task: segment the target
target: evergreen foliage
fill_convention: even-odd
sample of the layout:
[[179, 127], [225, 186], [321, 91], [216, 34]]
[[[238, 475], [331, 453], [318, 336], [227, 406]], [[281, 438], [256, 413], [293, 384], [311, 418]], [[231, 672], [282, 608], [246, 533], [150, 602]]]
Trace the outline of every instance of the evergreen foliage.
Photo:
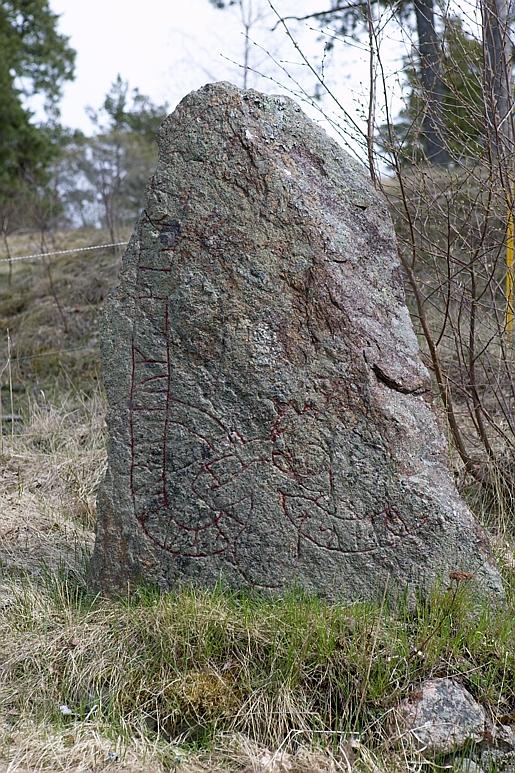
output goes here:
[[[68, 38], [57, 31], [58, 16], [51, 11], [48, 0], [3, 0], [0, 6], [0, 132], [2, 139], [0, 146], [0, 198], [2, 229], [6, 229], [4, 209], [12, 199], [28, 195], [28, 191], [45, 182], [50, 163], [55, 156], [59, 145], [58, 104], [64, 82], [73, 78], [75, 53], [68, 44]], [[31, 110], [26, 106], [26, 100], [36, 95], [43, 97], [48, 121], [45, 125], [38, 125]]]
[[[484, 126], [482, 70], [482, 51], [480, 42], [465, 32], [462, 20], [456, 16], [446, 20], [442, 39], [441, 58], [443, 93], [442, 102], [442, 113], [448, 154], [451, 161], [467, 161], [477, 159], [484, 149]], [[390, 125], [383, 124], [379, 129], [378, 146], [388, 155], [394, 151], [402, 163], [416, 163], [424, 160], [423, 132], [422, 120], [426, 106], [419, 75], [413, 61], [407, 59], [405, 66], [408, 90], [404, 108], [400, 112], [398, 118]]]

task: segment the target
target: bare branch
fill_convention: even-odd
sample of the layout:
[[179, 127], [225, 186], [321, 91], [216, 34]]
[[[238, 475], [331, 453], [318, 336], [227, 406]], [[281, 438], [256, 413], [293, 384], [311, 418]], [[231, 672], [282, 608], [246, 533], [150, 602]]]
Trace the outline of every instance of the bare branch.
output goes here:
[[[367, 0], [361, 1], [357, 0], [357, 2], [340, 5], [332, 9], [312, 13], [302, 16], [291, 15], [282, 17], [280, 17], [271, 29], [274, 31], [282, 22], [291, 21], [297, 21], [301, 22], [313, 19], [322, 19], [326, 17], [331, 16], [341, 11], [349, 11], [355, 9], [367, 9]], [[372, 0], [373, 4], [379, 1], [377, 0]]]

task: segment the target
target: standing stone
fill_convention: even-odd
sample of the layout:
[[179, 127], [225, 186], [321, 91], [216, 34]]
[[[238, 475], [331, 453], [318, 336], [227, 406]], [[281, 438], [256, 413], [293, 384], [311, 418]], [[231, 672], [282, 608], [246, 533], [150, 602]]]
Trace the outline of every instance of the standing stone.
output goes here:
[[420, 360], [418, 346], [405, 303], [393, 229], [385, 202], [373, 189], [358, 165], [288, 98], [245, 91], [225, 83], [209, 85], [186, 97], [162, 126], [159, 137], [160, 159], [147, 191], [147, 202], [124, 257], [118, 287], [106, 304], [103, 332], [103, 364], [108, 399], [109, 467], [99, 496], [97, 538], [90, 572], [94, 585], [108, 591], [142, 580], [165, 588], [188, 582], [210, 586], [221, 579], [233, 586], [279, 591], [294, 584], [332, 599], [378, 597], [385, 587], [427, 588], [436, 578], [456, 569], [472, 572], [484, 590], [501, 593], [500, 577], [488, 559], [486, 539], [457, 495], [446, 459], [446, 445], [431, 408], [429, 375]]

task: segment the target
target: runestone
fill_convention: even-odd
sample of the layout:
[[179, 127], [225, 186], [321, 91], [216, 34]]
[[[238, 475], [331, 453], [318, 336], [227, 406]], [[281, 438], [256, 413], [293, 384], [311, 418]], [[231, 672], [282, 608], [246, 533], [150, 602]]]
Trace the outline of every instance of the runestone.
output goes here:
[[486, 594], [502, 595], [499, 573], [490, 561], [487, 540], [458, 494], [448, 465], [446, 444], [431, 403], [431, 386], [408, 314], [392, 225], [385, 202], [356, 163], [289, 98], [244, 91], [224, 83], [209, 85], [187, 96], [160, 128], [158, 168], [148, 184], [146, 204], [124, 256], [118, 286], [106, 302], [102, 335], [104, 379], [108, 398], [108, 470], [99, 495], [96, 542], [90, 570], [92, 585], [108, 592], [144, 581], [165, 589], [191, 583], [208, 588], [221, 581], [232, 587], [277, 593], [295, 586], [333, 600], [379, 598], [386, 588], [425, 589], [454, 569], [469, 572]]

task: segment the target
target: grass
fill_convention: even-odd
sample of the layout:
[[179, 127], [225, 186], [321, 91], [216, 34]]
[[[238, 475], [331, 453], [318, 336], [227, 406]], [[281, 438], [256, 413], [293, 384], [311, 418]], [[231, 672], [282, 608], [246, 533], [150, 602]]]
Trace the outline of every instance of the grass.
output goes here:
[[[18, 387], [15, 408], [24, 403], [25, 396], [38, 389], [56, 395], [71, 385], [82, 391], [94, 391], [98, 380], [98, 327], [99, 313], [104, 297], [115, 281], [120, 257], [106, 250], [49, 257], [46, 263], [40, 261], [16, 262], [12, 264], [12, 282], [9, 286], [9, 263], [0, 263], [0, 329], [9, 329], [13, 345], [11, 362], [13, 383]], [[81, 229], [55, 234], [55, 250], [109, 242], [106, 232]], [[41, 247], [26, 234], [10, 238], [12, 255], [39, 253]], [[0, 337], [0, 362], [6, 358], [6, 335]], [[125, 230], [119, 239], [127, 238]]]
[[477, 610], [465, 587], [436, 591], [431, 598], [410, 608], [392, 610], [370, 605], [333, 605], [295, 593], [276, 600], [233, 593], [223, 588], [207, 591], [185, 589], [178, 593], [159, 594], [147, 588], [122, 601], [107, 601], [89, 596], [80, 581], [51, 574], [38, 582], [26, 577], [12, 582], [0, 629], [3, 645], [0, 711], [15, 724], [34, 722], [62, 735], [86, 725], [119, 747], [135, 738], [166, 767], [172, 756], [194, 750], [210, 751], [220, 738], [244, 737], [257, 747], [277, 749], [324, 748], [337, 756], [338, 740], [355, 738], [379, 760], [385, 753], [394, 754], [387, 742], [386, 724], [395, 706], [423, 678], [434, 675], [455, 677], [497, 716], [509, 714], [513, 707], [513, 610]]
[[44, 568], [51, 570], [64, 566], [75, 566], [76, 551], [91, 544], [95, 510], [96, 488], [103, 473], [105, 460], [104, 405], [98, 392], [85, 397], [76, 391], [60, 395], [59, 408], [42, 393], [26, 398], [21, 415], [22, 420], [13, 433], [0, 436], [0, 461], [2, 469], [0, 480], [0, 566], [11, 572], [39, 572]]

